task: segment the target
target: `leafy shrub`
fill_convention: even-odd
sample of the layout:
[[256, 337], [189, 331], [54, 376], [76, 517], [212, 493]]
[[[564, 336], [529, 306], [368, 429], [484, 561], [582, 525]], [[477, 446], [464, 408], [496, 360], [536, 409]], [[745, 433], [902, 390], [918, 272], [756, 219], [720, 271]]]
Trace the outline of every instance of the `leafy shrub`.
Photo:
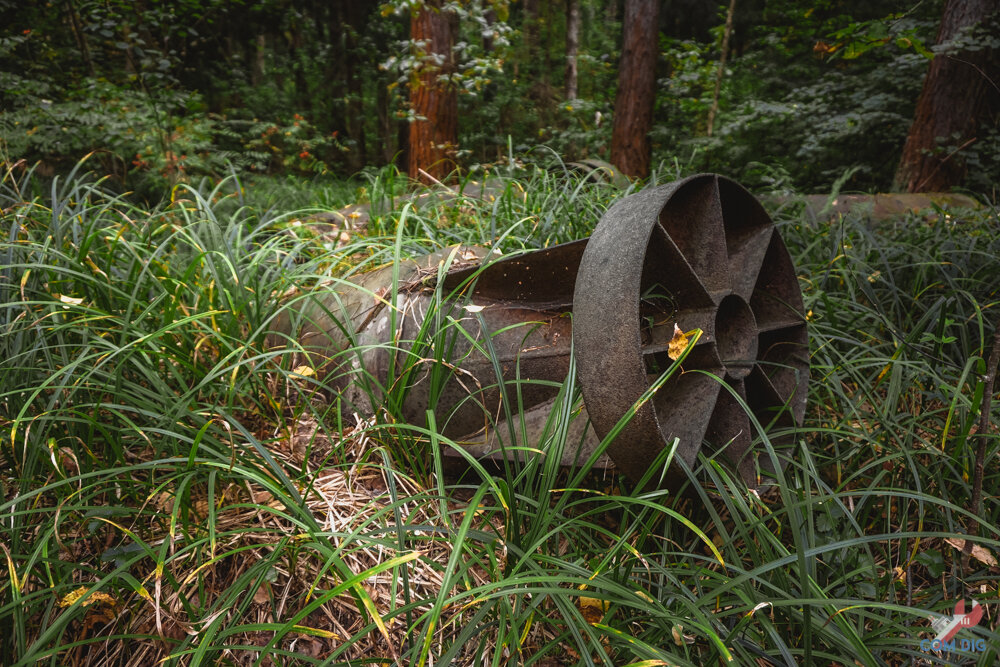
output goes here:
[[345, 146], [339, 142], [337, 131], [327, 134], [323, 133], [303, 116], [295, 112], [290, 120], [276, 119], [272, 122], [255, 119], [251, 121], [230, 120], [225, 123], [226, 139], [239, 142], [246, 166], [251, 170], [264, 173], [285, 173], [301, 175], [317, 174], [329, 172], [336, 160], [345, 151]]
[[848, 167], [857, 167], [854, 184], [889, 189], [912, 118], [913, 110], [927, 60], [918, 54], [903, 53], [864, 76], [834, 68], [825, 72], [814, 82], [798, 86], [777, 101], [752, 99], [722, 115], [715, 137], [693, 139], [689, 145], [705, 150], [705, 159], [726, 167], [722, 170], [743, 176], [743, 167], [753, 162], [765, 162], [781, 166], [794, 176], [794, 186], [803, 189], [826, 189]]

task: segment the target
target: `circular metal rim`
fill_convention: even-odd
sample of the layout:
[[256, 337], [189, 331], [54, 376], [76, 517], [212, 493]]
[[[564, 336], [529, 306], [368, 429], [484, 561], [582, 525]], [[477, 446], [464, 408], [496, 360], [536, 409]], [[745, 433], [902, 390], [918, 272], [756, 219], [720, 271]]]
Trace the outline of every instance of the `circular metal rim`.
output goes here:
[[[717, 174], [703, 174], [639, 192], [618, 202], [602, 217], [583, 254], [575, 286], [573, 331], [578, 373], [586, 405], [597, 435], [604, 439], [650, 387], [649, 361], [663, 355], [664, 331], [669, 339], [674, 323], [684, 331], [699, 327], [704, 333], [679, 372], [672, 376], [651, 401], [643, 402], [606, 451], [624, 474], [638, 481], [675, 436], [680, 441], [675, 455], [691, 468], [705, 439], [718, 448], [724, 447], [746, 482], [755, 484], [758, 468], [749, 454], [756, 430], [741, 401], [762, 425], [800, 425], [804, 416], [808, 373], [808, 344], [801, 292], [788, 250], [760, 203], [738, 183]], [[718, 348], [719, 312], [720, 305], [733, 294], [749, 306], [753, 331], [734, 334], [757, 336], [753, 360], [722, 360]], [[658, 286], [668, 286], [675, 310], [671, 318], [662, 318], [659, 338], [654, 327], [644, 329], [644, 295]]]

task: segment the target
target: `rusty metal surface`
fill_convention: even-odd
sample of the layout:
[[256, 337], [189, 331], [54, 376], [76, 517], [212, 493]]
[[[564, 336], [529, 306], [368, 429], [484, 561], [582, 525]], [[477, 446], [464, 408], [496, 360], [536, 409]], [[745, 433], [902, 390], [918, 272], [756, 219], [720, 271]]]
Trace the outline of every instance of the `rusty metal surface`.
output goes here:
[[465, 281], [476, 275], [474, 290], [475, 296], [499, 302], [516, 302], [530, 304], [532, 308], [553, 309], [564, 311], [571, 309], [572, 305], [577, 270], [587, 244], [587, 238], [518, 255], [496, 259], [483, 267], [474, 266], [450, 272], [444, 280], [444, 288], [449, 292], [457, 288]]
[[[505, 390], [508, 401], [519, 404], [526, 413], [553, 400], [568, 373], [572, 336], [571, 309], [574, 277], [586, 242], [578, 242], [498, 259], [483, 248], [448, 248], [430, 255], [369, 271], [331, 285], [330, 289], [307, 299], [295, 310], [296, 322], [285, 314], [275, 329], [294, 333], [306, 354], [309, 365], [339, 394], [345, 414], [372, 415], [389, 393], [387, 385], [395, 382], [393, 397], [403, 396], [396, 415], [409, 423], [424, 423], [427, 409], [434, 409], [442, 434], [483, 450], [497, 447], [498, 439], [507, 432], [501, 398]], [[439, 277], [438, 265], [450, 256], [455, 260]], [[396, 296], [391, 295], [394, 269], [397, 276]], [[521, 444], [524, 433], [518, 433], [517, 442], [504, 444]], [[400, 379], [401, 373], [412, 366], [413, 371]], [[439, 390], [432, 396], [429, 389], [433, 383]], [[587, 423], [584, 415], [577, 428]]]
[[[762, 206], [737, 183], [708, 173], [640, 192], [618, 202], [604, 216], [590, 239], [502, 258], [482, 248], [453, 248], [353, 276], [308, 299], [278, 322], [277, 329], [295, 336], [324, 380], [338, 391], [344, 412], [371, 415], [390, 396], [399, 403], [391, 407], [398, 418], [420, 424], [432, 408], [443, 434], [465, 444], [477, 457], [495, 453], [501, 445], [537, 448], [554, 399], [569, 370], [574, 345], [585, 406], [570, 427], [571, 450], [563, 454], [565, 464], [587, 457], [671, 361], [667, 352], [675, 328], [705, 332], [682, 367], [634, 417], [607, 449], [616, 466], [633, 479], [640, 479], [666, 445], [679, 438], [677, 456], [691, 466], [704, 445], [712, 452], [724, 448], [747, 482], [754, 484], [757, 466], [750, 454], [756, 434], [738, 396], [763, 425], [799, 425], [804, 415], [808, 366], [807, 339], [800, 288], [787, 250]], [[504, 392], [517, 424], [505, 424]], [[675, 474], [668, 484], [684, 478]]]
[[705, 332], [683, 367], [649, 402], [644, 403], [607, 451], [619, 468], [633, 479], [640, 479], [667, 444], [679, 438], [677, 456], [691, 467], [703, 442], [725, 451], [748, 483], [756, 482], [756, 464], [749, 454], [756, 433], [735, 395], [743, 398], [762, 425], [800, 423], [804, 415], [808, 372], [808, 348], [801, 292], [788, 252], [761, 205], [737, 183], [709, 173], [651, 189], [623, 199], [608, 210], [590, 239], [580, 265], [574, 296], [574, 333], [580, 384], [597, 435], [604, 438], [669, 363], [663, 353], [676, 325], [685, 331], [698, 327]]

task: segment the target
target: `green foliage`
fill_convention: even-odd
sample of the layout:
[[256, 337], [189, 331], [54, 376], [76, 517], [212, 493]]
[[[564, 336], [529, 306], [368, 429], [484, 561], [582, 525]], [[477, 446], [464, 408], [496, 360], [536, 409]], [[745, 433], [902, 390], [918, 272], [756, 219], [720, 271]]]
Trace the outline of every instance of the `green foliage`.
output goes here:
[[[579, 53], [577, 57], [578, 79], [578, 99], [565, 99], [565, 14], [556, 3], [539, 3], [539, 15], [533, 20], [523, 10], [510, 18], [517, 31], [509, 59], [505, 63], [505, 77], [499, 79], [484, 107], [470, 110], [468, 129], [476, 158], [485, 161], [493, 161], [506, 153], [506, 137], [512, 137], [517, 152], [526, 152], [541, 143], [569, 161], [587, 158], [606, 159], [610, 152], [611, 123], [617, 77], [615, 63], [618, 56], [621, 26], [617, 19], [608, 17], [609, 8], [605, 3], [580, 0], [581, 23]], [[529, 34], [534, 36], [534, 43], [529, 43]]]
[[[502, 63], [508, 47], [511, 29], [506, 20], [509, 10], [507, 0], [474, 0], [467, 2], [445, 2], [442, 11], [448, 11], [457, 30], [452, 51], [455, 62], [455, 72], [440, 76], [463, 95], [477, 96], [502, 69]], [[400, 56], [391, 55], [380, 67], [398, 74], [397, 83], [404, 85], [412, 79], [420, 68], [439, 66], [439, 55], [427, 51], [428, 45], [412, 39], [399, 43]], [[397, 0], [383, 5], [381, 12], [383, 16], [395, 14], [409, 20], [411, 13], [421, 11], [425, 3], [420, 0]]]
[[833, 68], [824, 71], [815, 81], [797, 86], [778, 101], [752, 100], [721, 115], [717, 135], [711, 139], [695, 139], [691, 144], [705, 151], [704, 165], [725, 166], [724, 171], [746, 176], [745, 167], [756, 161], [778, 166], [793, 176], [793, 185], [806, 189], [825, 189], [848, 167], [857, 167], [852, 186], [865, 185], [888, 189], [897, 165], [899, 153], [912, 120], [913, 103], [919, 90], [920, 74], [927, 66], [922, 56], [903, 53], [863, 77]]
[[[374, 99], [376, 80], [362, 82], [360, 90], [334, 97], [325, 89], [333, 67], [342, 66], [348, 59], [371, 63], [395, 28], [391, 22], [377, 22], [365, 39], [354, 38], [347, 46], [331, 44], [318, 49], [303, 49], [303, 31], [323, 28], [324, 20], [339, 25], [325, 5], [310, 12], [288, 11], [278, 2], [254, 3], [252, 7], [210, 0], [188, 0], [139, 6], [129, 3], [66, 2], [51, 12], [23, 11], [6, 2], [0, 4], [5, 33], [0, 34], [0, 130], [7, 158], [45, 161], [44, 172], [65, 171], [86, 154], [97, 150], [105, 172], [115, 175], [120, 187], [135, 188], [147, 200], [159, 199], [175, 184], [206, 176], [217, 179], [229, 169], [316, 173], [333, 169], [343, 174], [364, 166], [365, 146], [357, 127], [377, 136], [376, 115], [359, 113], [362, 94]], [[348, 137], [342, 123], [349, 113], [358, 117]], [[260, 135], [273, 125], [281, 134], [270, 138]], [[258, 42], [241, 43], [242, 36], [259, 33]], [[228, 34], [228, 53], [214, 35]], [[365, 14], [352, 9], [355, 25]]]
[[[265, 173], [285, 173], [293, 175], [320, 174], [330, 172], [331, 166], [346, 149], [338, 140], [338, 132], [324, 134], [304, 117], [294, 113], [288, 121], [264, 122], [259, 120], [247, 121], [231, 120], [224, 123], [226, 138], [235, 144], [232, 156], [235, 163], [241, 156], [249, 161], [243, 165], [254, 171]], [[221, 138], [218, 143], [225, 145]]]
[[730, 173], [755, 188], [766, 184], [753, 180], [761, 165], [788, 175], [790, 185], [797, 189], [825, 191], [847, 168], [854, 168], [850, 188], [886, 190], [890, 187], [927, 66], [924, 44], [933, 41], [941, 8], [923, 4], [907, 15], [890, 14], [876, 3], [852, 16], [833, 10], [833, 3], [822, 3], [804, 11], [798, 4], [769, 3], [764, 17], [769, 23], [755, 27], [758, 48], [728, 61], [720, 98], [720, 110], [713, 137], [704, 137], [704, 124], [711, 101], [717, 62], [717, 43], [664, 42], [664, 52], [670, 65], [669, 76], [660, 83], [677, 92], [657, 108], [661, 122], [652, 136], [656, 142], [654, 152], [664, 157], [689, 156], [695, 169]]
[[[40, 174], [64, 173], [91, 151], [120, 188], [150, 202], [166, 196], [173, 184], [237, 173], [349, 176], [398, 161], [406, 149], [409, 109], [406, 89], [418, 65], [433, 58], [408, 36], [409, 18], [421, 2], [290, 4], [274, 0], [246, 4], [208, 0], [174, 0], [152, 3], [69, 1], [46, 7], [0, 0], [0, 141], [7, 159], [43, 162]], [[705, 135], [713, 101], [727, 4], [672, 0], [663, 6], [653, 132], [654, 163], [685, 164], [687, 169], [724, 172], [758, 186], [757, 173], [781, 174], [787, 186], [824, 192], [845, 170], [854, 169], [849, 189], [889, 188], [931, 53], [997, 48], [995, 24], [968, 29], [951, 46], [932, 46], [942, 14], [942, 0], [916, 2], [904, 9], [890, 0], [738, 3], [712, 138]], [[579, 0], [578, 99], [565, 100], [565, 3], [445, 2], [454, 19], [457, 70], [449, 80], [459, 93], [459, 162], [464, 169], [504, 161], [509, 141], [522, 154], [542, 143], [567, 161], [609, 157], [622, 30], [620, 2]], [[940, 137], [940, 150], [968, 165], [967, 189], [991, 194], [997, 179], [998, 132], [994, 118], [985, 123], [970, 146], [952, 137]]]
[[891, 42], [901, 49], [912, 49], [926, 58], [933, 58], [933, 54], [923, 42], [922, 37], [927, 33], [906, 19], [906, 14], [894, 14], [882, 19], [853, 23], [842, 29], [834, 31], [830, 36], [837, 41], [831, 45], [818, 45], [824, 53], [849, 60], [861, 57], [873, 49], [879, 49]]

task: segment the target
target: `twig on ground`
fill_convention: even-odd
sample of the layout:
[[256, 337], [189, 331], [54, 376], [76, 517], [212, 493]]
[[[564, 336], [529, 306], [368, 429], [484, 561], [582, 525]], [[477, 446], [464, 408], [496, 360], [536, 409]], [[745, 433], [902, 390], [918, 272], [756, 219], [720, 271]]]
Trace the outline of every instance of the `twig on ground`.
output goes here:
[[[984, 390], [977, 435], [978, 443], [976, 448], [972, 487], [972, 493], [969, 509], [973, 517], [969, 531], [970, 538], [979, 532], [979, 522], [978, 517], [982, 500], [982, 489], [987, 445], [989, 438], [991, 405], [998, 365], [1000, 365], [1000, 322], [995, 329], [992, 347], [988, 361], [984, 378]], [[967, 569], [973, 545], [973, 539], [967, 539], [963, 548], [962, 569]]]

